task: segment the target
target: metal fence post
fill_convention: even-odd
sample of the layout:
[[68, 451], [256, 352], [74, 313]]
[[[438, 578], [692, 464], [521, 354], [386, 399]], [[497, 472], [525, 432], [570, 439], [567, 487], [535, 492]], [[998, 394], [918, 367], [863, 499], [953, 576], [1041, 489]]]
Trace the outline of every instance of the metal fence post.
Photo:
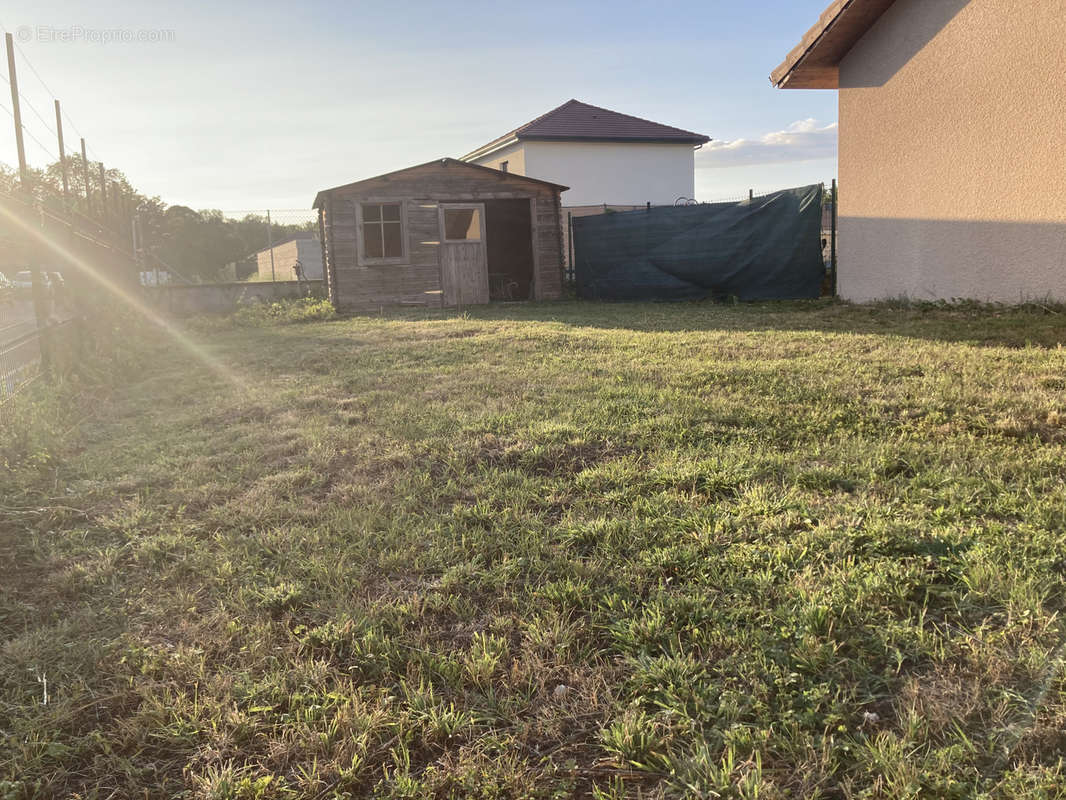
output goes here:
[[[32, 293], [39, 347], [41, 355], [41, 371], [46, 377], [50, 375], [51, 361], [50, 343], [48, 333], [48, 312], [46, 305], [45, 288], [39, 258], [39, 249], [37, 245], [31, 245], [28, 267], [31, 274]], [[30, 183], [29, 171], [26, 163], [17, 74], [16, 69], [13, 38], [11, 33], [5, 33], [8, 69], [8, 79], [10, 87], [20, 176], [20, 187], [25, 196], [28, 209], [33, 208], [33, 198]], [[40, 227], [44, 228], [42, 215]]]
[[571, 283], [576, 283], [576, 274], [575, 251], [573, 213], [568, 211], [567, 213], [568, 221], [568, 247], [569, 263], [568, 278]]
[[85, 214], [87, 218], [93, 214], [92, 206], [92, 201], [90, 187], [90, 178], [85, 138], [81, 137], [80, 141], [82, 161], [82, 167], [84, 186], [86, 205]]
[[837, 273], [838, 269], [837, 246], [837, 222], [838, 192], [837, 181], [834, 177], [832, 181], [831, 196], [831, 248], [832, 292], [833, 296], [837, 296]]
[[102, 160], [99, 164], [99, 169], [101, 200], [101, 210], [100, 217], [101, 223], [107, 232], [108, 238], [114, 241], [113, 233], [109, 216], [106, 169]]
[[273, 248], [271, 213], [268, 209], [266, 213], [267, 229], [268, 248], [270, 259], [272, 288], [271, 293], [274, 298], [277, 299], [276, 274], [275, 269], [275, 258]]

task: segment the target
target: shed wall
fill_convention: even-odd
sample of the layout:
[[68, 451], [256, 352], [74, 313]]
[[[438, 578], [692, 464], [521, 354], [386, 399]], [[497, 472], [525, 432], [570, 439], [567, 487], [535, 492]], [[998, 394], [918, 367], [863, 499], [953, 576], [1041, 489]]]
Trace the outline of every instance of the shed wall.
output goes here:
[[[528, 183], [503, 174], [484, 173], [459, 166], [444, 167], [433, 165], [349, 189], [334, 190], [327, 199], [326, 220], [329, 241], [330, 297], [340, 310], [352, 310], [406, 302], [440, 303], [441, 286], [438, 209], [440, 202], [474, 202], [495, 199], [531, 199], [536, 203], [536, 226], [533, 232], [537, 266], [534, 299], [558, 299], [562, 295], [561, 224], [557, 192], [552, 187]], [[406, 210], [407, 263], [363, 266], [358, 263], [357, 242], [356, 203], [367, 200], [404, 202]]]

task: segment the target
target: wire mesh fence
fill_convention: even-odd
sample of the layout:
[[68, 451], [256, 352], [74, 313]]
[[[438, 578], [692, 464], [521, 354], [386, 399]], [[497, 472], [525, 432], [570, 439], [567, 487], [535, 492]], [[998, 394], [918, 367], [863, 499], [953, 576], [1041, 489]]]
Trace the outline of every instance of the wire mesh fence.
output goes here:
[[66, 344], [85, 345], [84, 321], [113, 306], [113, 296], [129, 295], [136, 282], [136, 257], [131, 243], [115, 228], [71, 211], [64, 213], [24, 193], [0, 192], [0, 401], [6, 399], [40, 375], [52, 369], [58, 351]]
[[218, 280], [255, 282], [316, 281], [324, 279], [323, 257], [317, 213], [310, 209], [254, 209], [221, 211], [222, 218], [233, 233], [237, 249], [233, 251], [234, 257], [219, 266]]

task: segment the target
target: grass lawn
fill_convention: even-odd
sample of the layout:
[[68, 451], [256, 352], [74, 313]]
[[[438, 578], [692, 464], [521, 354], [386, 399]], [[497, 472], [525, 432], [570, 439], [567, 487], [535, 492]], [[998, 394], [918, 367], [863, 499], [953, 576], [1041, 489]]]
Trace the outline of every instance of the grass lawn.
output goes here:
[[570, 797], [1053, 798], [1066, 797], [1066, 624], [1066, 315], [1051, 312], [847, 307], [835, 304], [623, 306], [571, 304], [488, 307], [454, 319], [432, 311], [289, 325], [215, 323], [193, 330], [213, 368], [157, 334], [139, 343], [142, 356], [113, 388], [20, 410], [0, 441], [0, 765], [0, 798]]

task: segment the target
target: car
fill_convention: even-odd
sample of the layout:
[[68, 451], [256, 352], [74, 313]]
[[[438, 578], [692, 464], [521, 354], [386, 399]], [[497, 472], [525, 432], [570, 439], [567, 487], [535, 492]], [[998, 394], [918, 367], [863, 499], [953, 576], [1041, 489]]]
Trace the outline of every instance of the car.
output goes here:
[[[13, 280], [14, 287], [19, 290], [32, 290], [33, 284], [32, 273], [28, 270], [23, 270], [16, 273]], [[49, 289], [50, 283], [47, 273], [41, 272], [42, 282], [45, 289]]]

